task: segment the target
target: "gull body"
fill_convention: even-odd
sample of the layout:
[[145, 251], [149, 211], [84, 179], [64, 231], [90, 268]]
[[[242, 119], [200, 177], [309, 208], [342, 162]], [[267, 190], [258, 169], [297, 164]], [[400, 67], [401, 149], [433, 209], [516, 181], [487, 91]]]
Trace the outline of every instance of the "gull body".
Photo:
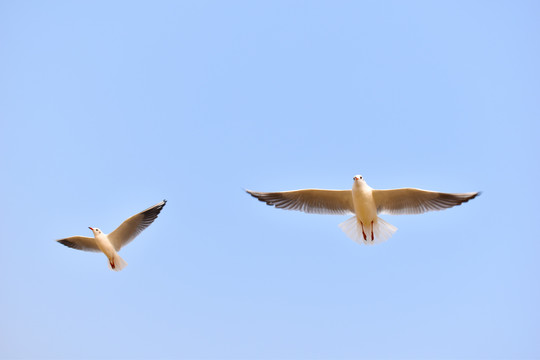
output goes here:
[[86, 251], [103, 252], [109, 260], [109, 268], [115, 271], [119, 271], [127, 266], [127, 262], [118, 255], [118, 251], [136, 237], [156, 219], [166, 203], [165, 200], [125, 220], [119, 227], [109, 234], [105, 234], [98, 228], [89, 227], [95, 238], [80, 236], [67, 237], [56, 241], [66, 246], [80, 250]]
[[472, 199], [479, 195], [479, 192], [469, 193], [444, 193], [411, 188], [380, 190], [374, 189], [369, 186], [361, 175], [355, 175], [352, 190], [307, 189], [279, 192], [258, 192], [246, 190], [250, 195], [269, 205], [284, 209], [303, 211], [308, 213], [327, 214], [353, 214], [354, 216], [339, 225], [346, 234], [356, 242], [370, 245], [386, 241], [398, 229], [377, 216], [384, 213], [396, 215], [401, 214], [419, 214], [427, 211], [440, 210], [459, 205]]
[[369, 224], [377, 218], [377, 210], [376, 205], [373, 198], [372, 189], [360, 176], [355, 176], [355, 180], [353, 184], [352, 191], [352, 196], [354, 207], [355, 213], [358, 220], [364, 224]]
[[109, 261], [109, 265], [111, 269], [116, 270], [122, 270], [127, 264], [118, 254], [108, 236], [102, 232], [97, 228], [88, 228], [93, 231], [95, 242], [100, 251], [104, 253], [107, 257]]

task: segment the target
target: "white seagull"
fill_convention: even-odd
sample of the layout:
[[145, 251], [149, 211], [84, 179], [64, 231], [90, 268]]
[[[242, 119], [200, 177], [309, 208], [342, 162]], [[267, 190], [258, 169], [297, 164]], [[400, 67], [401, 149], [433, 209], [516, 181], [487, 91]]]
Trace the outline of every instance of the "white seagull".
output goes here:
[[307, 213], [326, 214], [351, 214], [356, 215], [338, 225], [347, 235], [357, 243], [370, 245], [383, 242], [391, 237], [397, 228], [381, 219], [377, 214], [418, 214], [435, 210], [441, 210], [462, 204], [478, 196], [481, 192], [461, 193], [444, 193], [411, 188], [380, 190], [371, 188], [365, 181], [361, 175], [355, 175], [352, 190], [339, 190], [307, 189], [279, 192], [258, 192], [245, 190], [251, 195], [259, 200], [277, 208], [302, 211]]
[[117, 252], [136, 237], [156, 219], [166, 203], [166, 200], [163, 201], [133, 216], [126, 220], [117, 228], [109, 234], [103, 233], [99, 228], [88, 227], [94, 233], [94, 238], [79, 236], [75, 236], [57, 240], [60, 243], [71, 248], [80, 250], [97, 252], [101, 251], [106, 255], [109, 261], [109, 268], [115, 271], [119, 271], [127, 266], [127, 262], [120, 257]]

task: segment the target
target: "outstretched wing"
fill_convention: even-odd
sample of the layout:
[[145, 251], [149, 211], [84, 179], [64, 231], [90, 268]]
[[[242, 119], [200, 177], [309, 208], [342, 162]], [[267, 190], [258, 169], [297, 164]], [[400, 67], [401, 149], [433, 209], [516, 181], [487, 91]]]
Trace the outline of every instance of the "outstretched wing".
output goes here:
[[478, 196], [481, 192], [463, 193], [456, 194], [450, 193], [444, 193], [411, 188], [401, 188], [403, 189], [380, 190], [373, 190], [373, 197], [377, 207], [377, 212], [395, 215], [406, 214], [419, 214], [424, 212], [441, 210], [456, 206], [468, 201]]
[[307, 213], [324, 214], [354, 214], [354, 208], [351, 190], [334, 190], [312, 189], [299, 190], [279, 192], [258, 192], [246, 190], [250, 195], [267, 204], [281, 209], [302, 211]]
[[99, 252], [100, 250], [97, 245], [94, 238], [87, 237], [81, 236], [75, 236], [57, 240], [56, 241], [66, 246], [74, 249], [86, 251]]
[[126, 220], [116, 229], [108, 235], [108, 238], [111, 242], [118, 252], [122, 247], [130, 242], [152, 223], [156, 219], [166, 203], [166, 200], [163, 201], [133, 216]]

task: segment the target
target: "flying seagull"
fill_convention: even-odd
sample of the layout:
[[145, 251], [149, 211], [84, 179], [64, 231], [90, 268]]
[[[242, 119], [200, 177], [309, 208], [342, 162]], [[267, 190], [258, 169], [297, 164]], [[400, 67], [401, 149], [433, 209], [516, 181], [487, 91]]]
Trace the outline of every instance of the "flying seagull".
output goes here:
[[88, 227], [94, 233], [94, 238], [79, 236], [75, 236], [57, 240], [60, 243], [68, 247], [80, 250], [98, 252], [103, 252], [107, 257], [109, 261], [109, 268], [115, 271], [119, 271], [127, 266], [127, 262], [120, 257], [117, 252], [136, 237], [156, 219], [166, 203], [166, 200], [163, 201], [133, 216], [126, 220], [116, 229], [112, 232], [108, 234], [103, 233], [99, 228]]
[[370, 187], [361, 175], [355, 175], [352, 190], [341, 190], [307, 189], [279, 192], [258, 192], [246, 190], [250, 195], [267, 204], [281, 209], [302, 211], [307, 213], [340, 215], [351, 214], [355, 216], [338, 225], [347, 235], [359, 244], [363, 243], [369, 245], [386, 241], [398, 229], [381, 218], [377, 214], [390, 214], [394, 215], [407, 214], [418, 214], [430, 211], [441, 210], [462, 204], [478, 196], [481, 192], [461, 193], [444, 193], [411, 188], [377, 190]]

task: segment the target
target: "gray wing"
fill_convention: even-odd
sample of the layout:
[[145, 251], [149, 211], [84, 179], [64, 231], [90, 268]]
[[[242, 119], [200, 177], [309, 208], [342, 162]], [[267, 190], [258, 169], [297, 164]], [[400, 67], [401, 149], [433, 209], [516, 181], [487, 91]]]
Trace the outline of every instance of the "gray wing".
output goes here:
[[74, 236], [58, 240], [56, 241], [68, 247], [79, 250], [97, 252], [102, 251], [98, 247], [96, 243], [94, 238], [87, 237], [81, 236]]
[[130, 242], [152, 223], [157, 218], [167, 201], [163, 199], [163, 201], [133, 216], [126, 220], [116, 229], [108, 235], [108, 238], [118, 252], [122, 247]]
[[373, 190], [373, 197], [377, 207], [377, 212], [395, 215], [406, 214], [419, 214], [424, 212], [441, 210], [457, 206], [474, 198], [480, 194], [480, 192], [464, 193], [444, 193], [411, 188], [401, 188], [403, 189], [381, 190]]
[[311, 189], [278, 192], [258, 192], [246, 190], [250, 195], [267, 204], [281, 209], [302, 211], [307, 213], [324, 214], [354, 214], [354, 208], [351, 190], [333, 190]]

